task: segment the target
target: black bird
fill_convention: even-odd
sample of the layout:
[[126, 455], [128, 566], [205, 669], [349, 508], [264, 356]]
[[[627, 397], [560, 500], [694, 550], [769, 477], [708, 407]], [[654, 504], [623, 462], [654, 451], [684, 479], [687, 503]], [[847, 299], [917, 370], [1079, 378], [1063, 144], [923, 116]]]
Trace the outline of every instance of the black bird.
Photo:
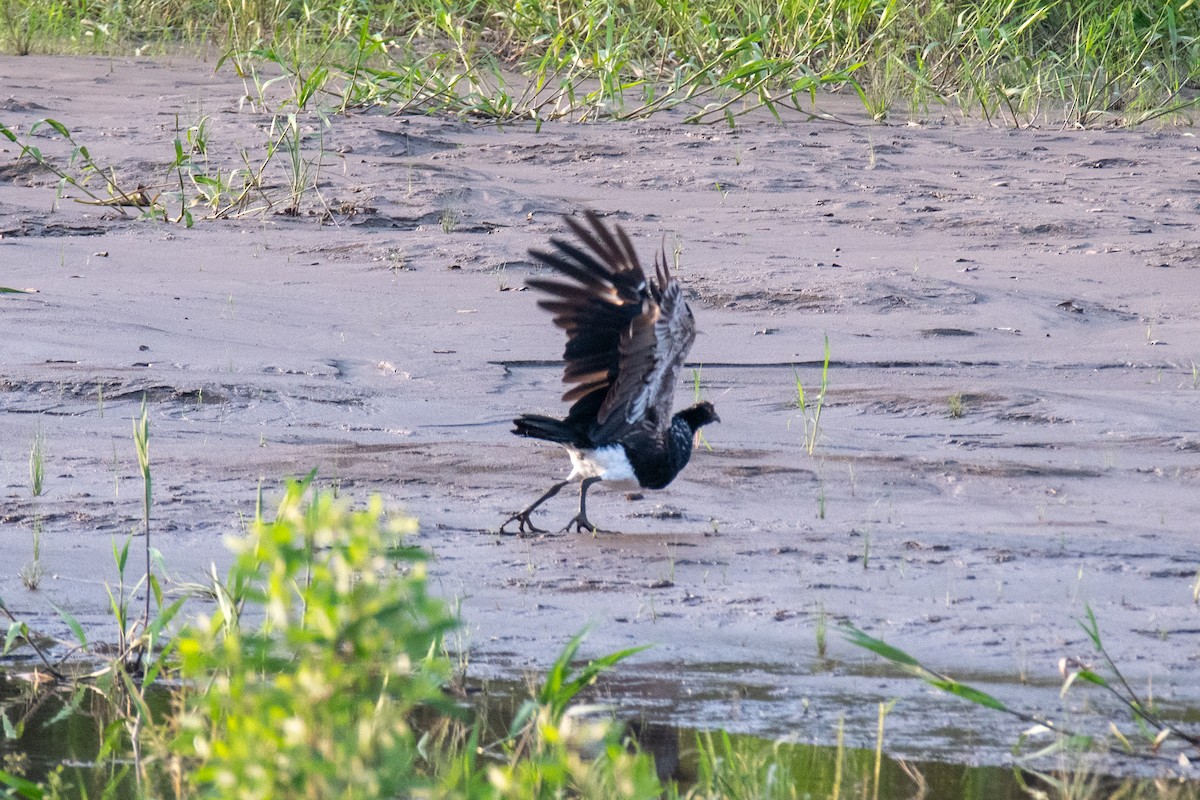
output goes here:
[[531, 278], [526, 284], [549, 295], [537, 304], [553, 313], [555, 324], [566, 331], [564, 383], [573, 385], [562, 397], [573, 404], [564, 420], [528, 413], [514, 420], [514, 434], [563, 444], [570, 456], [573, 469], [567, 479], [555, 484], [527, 508], [506, 520], [500, 530], [517, 521], [520, 532], [544, 532], [531, 523], [530, 514], [573, 480], [581, 479], [579, 512], [562, 530], [596, 531], [586, 514], [586, 493], [598, 481], [634, 481], [643, 488], [662, 489], [688, 464], [697, 432], [705, 424], [720, 421], [711, 402], [701, 402], [671, 416], [677, 375], [695, 338], [695, 323], [679, 282], [670, 276], [664, 250], [655, 260], [656, 280], [648, 280], [627, 234], [617, 225], [608, 228], [594, 212], [585, 212], [585, 223], [563, 217], [580, 243], [551, 238], [552, 251], [530, 250], [531, 256], [559, 272], [557, 279]]

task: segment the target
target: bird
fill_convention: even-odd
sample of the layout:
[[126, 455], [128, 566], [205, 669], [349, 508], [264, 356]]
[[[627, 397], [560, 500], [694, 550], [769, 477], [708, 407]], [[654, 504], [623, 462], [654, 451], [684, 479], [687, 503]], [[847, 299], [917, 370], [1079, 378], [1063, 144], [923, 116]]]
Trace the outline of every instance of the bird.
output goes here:
[[584, 212], [582, 222], [570, 216], [562, 217], [577, 241], [551, 237], [549, 250], [530, 249], [530, 256], [558, 273], [553, 277], [530, 277], [527, 286], [546, 295], [537, 304], [552, 314], [554, 324], [566, 332], [563, 382], [569, 386], [561, 400], [572, 403], [564, 420], [539, 414], [523, 414], [514, 420], [513, 434], [561, 444], [570, 456], [572, 471], [523, 510], [506, 519], [499, 532], [516, 522], [520, 533], [547, 533], [533, 524], [530, 515], [572, 481], [580, 480], [579, 511], [561, 531], [600, 532], [587, 516], [587, 490], [600, 481], [631, 483], [654, 490], [665, 488], [688, 463], [699, 431], [705, 425], [720, 421], [713, 405], [705, 400], [671, 415], [677, 376], [696, 335], [696, 325], [679, 281], [671, 276], [664, 247], [655, 258], [654, 277], [648, 280], [629, 237], [619, 224], [607, 225], [593, 210]]

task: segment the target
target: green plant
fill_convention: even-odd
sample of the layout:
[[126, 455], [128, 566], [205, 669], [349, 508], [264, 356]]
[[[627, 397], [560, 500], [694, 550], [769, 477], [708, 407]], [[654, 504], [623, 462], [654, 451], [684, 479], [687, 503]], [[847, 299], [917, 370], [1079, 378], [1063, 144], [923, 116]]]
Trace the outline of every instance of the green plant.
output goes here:
[[65, 677], [50, 659], [48, 653], [38, 644], [37, 640], [26, 623], [17, 619], [8, 608], [2, 598], [0, 598], [0, 612], [9, 622], [4, 638], [3, 646], [0, 650], [0, 655], [7, 656], [20, 643], [30, 647], [49, 674], [56, 679], [61, 679]]
[[35, 432], [29, 455], [29, 469], [31, 493], [35, 498], [41, 496], [44, 490], [45, 467], [44, 460], [45, 437], [40, 427]]
[[815, 629], [816, 649], [818, 658], [825, 659], [827, 654], [827, 624], [828, 616], [822, 604], [818, 609], [816, 616]]
[[800, 409], [804, 422], [804, 446], [809, 455], [813, 455], [820, 433], [820, 420], [828, 386], [828, 373], [831, 353], [828, 335], [824, 339], [824, 355], [821, 374], [819, 391], [815, 399], [811, 398], [803, 384], [798, 371], [794, 371], [796, 394], [796, 406]]
[[[844, 717], [838, 717], [834, 747], [812, 748], [731, 735], [725, 731], [703, 732], [696, 736], [696, 775], [693, 785], [684, 793], [674, 786], [667, 796], [673, 800], [681, 796], [688, 800], [805, 800], [809, 798], [868, 798], [877, 796], [882, 781], [880, 776], [873, 777], [873, 767], [885, 763], [880, 747], [875, 751], [857, 750], [846, 746]], [[894, 780], [889, 782], [892, 792], [883, 796], [906, 797]]]
[[4, 32], [8, 44], [15, 55], [22, 56], [31, 54], [36, 27], [34, 9], [34, 3], [29, 0], [0, 0], [0, 31]]
[[[62, 166], [43, 155], [40, 148], [22, 141], [12, 129], [0, 122], [0, 134], [21, 148], [18, 158], [28, 157], [38, 165], [59, 178], [56, 197], [56, 203], [69, 185], [85, 193], [94, 203], [115, 209], [127, 217], [126, 207], [146, 207], [153, 204], [140, 188], [130, 190], [122, 188], [118, 180], [115, 168], [104, 168], [93, 159], [87, 147], [76, 142], [68, 128], [60, 122], [50, 119], [44, 119], [32, 124], [27, 135], [31, 137], [43, 126], [49, 127], [61, 136], [72, 148], [67, 164]], [[103, 197], [92, 190], [89, 185], [94, 176], [102, 176], [108, 192], [108, 197]]]
[[[417, 737], [409, 718], [419, 706], [455, 713], [440, 687], [449, 674], [449, 664], [440, 656], [442, 636], [456, 624], [442, 602], [425, 594], [425, 553], [399, 543], [399, 537], [416, 529], [414, 521], [403, 516], [384, 520], [381, 500], [375, 497], [366, 511], [352, 511], [327, 493], [315, 493], [307, 507], [301, 502], [312, 478], [289, 484], [274, 521], [257, 520], [236, 547], [237, 556], [226, 581], [214, 585], [217, 612], [185, 630], [176, 638], [182, 675], [203, 689], [190, 699], [175, 751], [196, 765], [189, 778], [202, 796], [288, 796], [297, 791], [312, 797], [395, 797], [429, 785], [414, 769], [418, 758]], [[254, 628], [242, 619], [246, 606], [263, 610], [266, 617]]]
[[964, 416], [966, 407], [962, 393], [956, 393], [949, 396], [947, 400], [947, 409], [949, 417], [957, 419]]
[[1080, 734], [1045, 717], [1010, 707], [992, 695], [930, 669], [908, 653], [871, 636], [849, 624], [843, 625], [843, 634], [850, 643], [883, 657], [910, 674], [941, 690], [987, 708], [1005, 713], [1032, 725], [1018, 740], [1013, 752], [1018, 752], [1034, 734], [1052, 732], [1056, 737], [1055, 743], [1027, 755], [1031, 759], [1066, 750], [1081, 751], [1099, 749], [1129, 754], [1146, 758], [1172, 757], [1162, 744], [1172, 737], [1194, 747], [1200, 745], [1200, 737], [1157, 715], [1149, 705], [1138, 698], [1104, 648], [1094, 613], [1087, 607], [1087, 620], [1078, 622], [1104, 660], [1112, 676], [1111, 681], [1076, 659], [1063, 658], [1058, 666], [1064, 681], [1061, 692], [1064, 696], [1077, 679], [1098, 686], [1116, 698], [1125, 706], [1143, 741], [1143, 749], [1135, 748], [1129, 737], [1111, 720], [1108, 725], [1109, 731], [1118, 740], [1119, 748], [1088, 735]]
[[897, 702], [893, 699], [887, 702], [880, 702], [878, 706], [878, 720], [876, 736], [876, 745], [874, 755], [873, 783], [874, 789], [873, 796], [874, 800], [878, 800], [883, 754], [884, 731], [886, 718]]
[[[702, 367], [692, 369], [692, 375], [694, 402], [699, 403], [703, 399], [701, 383], [701, 377]], [[708, 451], [712, 453], [713, 449], [705, 437], [703, 430], [697, 431], [697, 441]]]
[[[143, 395], [140, 417], [134, 421], [133, 428], [135, 445], [139, 467], [143, 482], [143, 528], [145, 563], [144, 581], [145, 605], [142, 624], [144, 628], [149, 625], [151, 617], [151, 597], [152, 591], [161, 607], [162, 600], [161, 588], [152, 570], [151, 560], [152, 554], [150, 520], [152, 501], [152, 477], [149, 456], [149, 420], [146, 399]], [[139, 662], [142, 654], [139, 650], [137, 657]]]
[[32, 528], [32, 553], [31, 560], [23, 565], [18, 575], [24, 585], [31, 591], [38, 589], [45, 573], [40, 561], [41, 543], [43, 532], [43, 523], [40, 516], [35, 516]]
[[[1097, 619], [1090, 606], [1086, 606], [1087, 619], [1076, 621], [1089, 638], [1111, 675], [1111, 680], [1074, 659], [1061, 659], [1059, 665], [1064, 681], [1061, 694], [1065, 694], [1076, 680], [1082, 680], [1102, 688], [1125, 706], [1147, 743], [1156, 750], [1168, 736], [1173, 736], [1193, 746], [1200, 746], [1200, 736], [1189, 732], [1168, 721], [1155, 712], [1150, 701], [1141, 699], [1129, 684], [1117, 665], [1109, 655], [1103, 643]], [[1133, 750], [1129, 742], [1118, 731], [1114, 731], [1127, 750]]]
[[1052, 114], [1070, 124], [1137, 123], [1189, 112], [1198, 101], [1194, 91], [1200, 72], [1200, 8], [1187, 0], [1082, 0], [1054, 3], [1039, 0], [928, 1], [794, 0], [786, 4], [631, 1], [621, 4], [569, 0], [515, 4], [494, 0], [442, 0], [421, 6], [366, 0], [310, 0], [299, 7], [283, 0], [242, 0], [79, 4], [0, 0], [0, 30], [17, 53], [43, 44], [49, 49], [118, 53], [194, 49], [216, 43], [223, 53], [217, 67], [232, 66], [245, 83], [247, 99], [267, 111], [341, 110], [386, 104], [405, 112], [441, 111], [487, 121], [614, 118], [627, 120], [678, 107], [688, 122], [730, 124], [753, 112], [813, 114], [820, 90], [856, 93], [868, 115], [881, 120], [903, 104], [913, 116], [938, 103], [1019, 127]]
[[[83, 698], [93, 692], [105, 701], [108, 716], [116, 717], [104, 724], [97, 762], [111, 765], [107, 792], [117, 791], [132, 768], [123, 750], [129, 746], [140, 778], [144, 770], [140, 756], [144, 735], [161, 731], [148, 705], [146, 692], [172, 661], [173, 643], [164, 636], [186, 597], [164, 606], [162, 593], [151, 567], [149, 528], [150, 483], [148, 453], [148, 425], [144, 402], [141, 423], [135, 422], [135, 435], [146, 488], [146, 573], [138, 583], [146, 583], [146, 612], [140, 621], [131, 622], [125, 580], [131, 538], [120, 548], [113, 542], [113, 552], [119, 576], [116, 593], [106, 585], [118, 637], [116, 652], [92, 647], [84, 627], [68, 610], [50, 602], [76, 639], [78, 647], [70, 650], [63, 660], [82, 650], [103, 664], [82, 676], [69, 677], [61, 668], [62, 662], [52, 663], [26, 624], [16, 619], [0, 600], [0, 610], [10, 621], [3, 650], [5, 655], [20, 641], [30, 646], [56, 683], [75, 683], [70, 702], [62, 714], [77, 713]], [[0, 771], [0, 780], [24, 798], [58, 797], [63, 788], [60, 775], [52, 775], [46, 789]], [[40, 572], [40, 521], [35, 526], [33, 568]], [[150, 617], [150, 598], [153, 589], [157, 613]], [[55, 691], [54, 686], [48, 688], [35, 684], [35, 691]], [[21, 731], [6, 728], [7, 735], [20, 737]]]
[[300, 213], [302, 199], [310, 191], [319, 194], [319, 180], [324, 152], [323, 136], [318, 135], [321, 141], [316, 155], [309, 159], [304, 156], [302, 148], [304, 139], [296, 113], [286, 116], [286, 122], [279, 126], [277, 138], [277, 146], [281, 147], [286, 155], [285, 163], [288, 191], [287, 203], [282, 210], [284, 214], [297, 217]]
[[[547, 673], [535, 696], [521, 705], [510, 724], [508, 736], [499, 744], [506, 762], [491, 771], [491, 782], [499, 797], [517, 799], [560, 796], [565, 789], [573, 796], [588, 798], [658, 798], [663, 790], [657, 779], [652, 759], [626, 749], [622, 727], [613, 723], [608, 712], [594, 720], [595, 712], [607, 710], [573, 703], [581, 691], [594, 683], [598, 676], [622, 660], [647, 648], [643, 645], [591, 659], [578, 669], [571, 666], [585, 635], [581, 632], [569, 641]], [[583, 755], [590, 752], [597, 754], [589, 759]]]
[[[60, 199], [68, 186], [81, 190], [91, 199], [81, 202], [113, 208], [128, 217], [128, 208], [136, 208], [142, 217], [193, 226], [197, 218], [196, 208], [206, 209], [203, 218], [220, 219], [274, 210], [292, 216], [300, 214], [303, 202], [311, 193], [320, 198], [320, 175], [324, 157], [323, 127], [329, 123], [323, 117], [319, 127], [317, 152], [309, 157], [305, 150], [306, 135], [296, 114], [272, 117], [260, 154], [239, 148], [240, 166], [224, 166], [212, 154], [212, 144], [206, 115], [184, 129], [177, 118], [172, 160], [166, 165], [166, 186], [175, 188], [151, 195], [139, 185], [136, 189], [121, 188], [115, 167], [102, 167], [92, 156], [87, 147], [75, 141], [70, 131], [61, 123], [48, 119], [33, 123], [27, 135], [31, 137], [44, 125], [62, 136], [74, 148], [65, 166], [42, 154], [41, 149], [21, 139], [16, 132], [0, 123], [0, 134], [21, 147], [20, 157], [27, 157], [59, 179], [57, 195]], [[266, 173], [277, 166], [284, 171], [283, 197], [266, 186]], [[106, 182], [107, 198], [92, 190], [92, 184], [99, 175]], [[168, 209], [168, 204], [179, 209], [176, 214]], [[3, 292], [27, 292], [20, 289], [8, 289]]]

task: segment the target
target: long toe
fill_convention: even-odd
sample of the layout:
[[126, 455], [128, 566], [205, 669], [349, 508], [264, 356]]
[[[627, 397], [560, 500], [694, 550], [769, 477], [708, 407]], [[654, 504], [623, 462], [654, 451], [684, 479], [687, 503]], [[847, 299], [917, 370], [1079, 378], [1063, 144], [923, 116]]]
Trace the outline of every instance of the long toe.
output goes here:
[[591, 523], [584, 514], [578, 514], [561, 530], [565, 532], [596, 533], [610, 533], [610, 531], [600, 529]]
[[[534, 533], [539, 534], [548, 532], [546, 530], [536, 527], [530, 520], [527, 512], [522, 512], [512, 516], [500, 526], [499, 533], [506, 535], [519, 535], [527, 533]], [[518, 522], [518, 530], [514, 533], [506, 530], [507, 526], [514, 522]]]

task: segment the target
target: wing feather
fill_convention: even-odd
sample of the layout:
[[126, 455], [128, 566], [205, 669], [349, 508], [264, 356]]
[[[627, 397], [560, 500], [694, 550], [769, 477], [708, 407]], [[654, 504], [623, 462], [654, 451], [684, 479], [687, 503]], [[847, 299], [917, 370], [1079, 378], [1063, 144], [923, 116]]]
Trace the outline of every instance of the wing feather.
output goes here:
[[606, 226], [595, 213], [588, 211], [583, 222], [568, 217], [564, 219], [580, 244], [553, 238], [551, 251], [531, 250], [531, 255], [557, 272], [555, 278], [529, 278], [527, 285], [548, 295], [538, 302], [567, 334], [563, 382], [570, 385], [562, 399], [573, 403], [567, 421], [586, 424], [597, 441], [615, 440], [634, 427], [648, 425], [656, 428], [668, 426], [677, 374], [694, 339], [695, 327], [679, 283], [671, 277], [664, 252], [655, 259], [655, 281], [647, 280], [629, 236], [619, 225]]
[[617, 435], [622, 428], [648, 423], [662, 430], [669, 426], [678, 374], [694, 341], [695, 329], [693, 316], [684, 299], [681, 285], [671, 277], [664, 252], [656, 260], [656, 285], [653, 293], [657, 299], [645, 302], [646, 308], [621, 338], [621, 364], [617, 378], [601, 409], [601, 421], [606, 433]]

